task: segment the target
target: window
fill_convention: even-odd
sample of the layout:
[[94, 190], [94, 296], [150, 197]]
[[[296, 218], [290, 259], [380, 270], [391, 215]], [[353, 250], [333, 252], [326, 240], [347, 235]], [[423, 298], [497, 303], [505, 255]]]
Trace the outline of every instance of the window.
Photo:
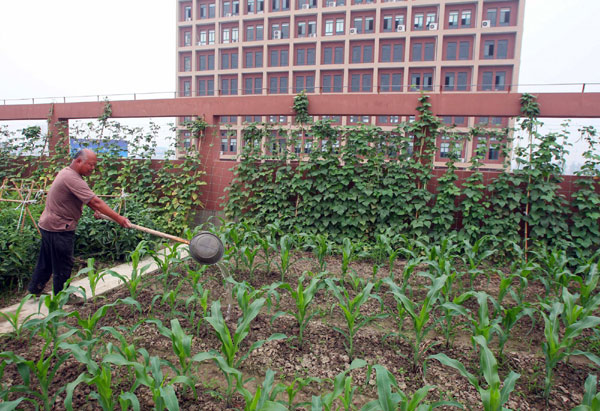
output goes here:
[[469, 41], [460, 41], [459, 46], [459, 60], [469, 60], [470, 58], [470, 52], [471, 46]]
[[468, 73], [466, 72], [458, 72], [457, 75], [457, 91], [467, 91], [469, 85], [468, 84]]
[[210, 3], [212, 4], [209, 4], [209, 18], [214, 18], [216, 11], [215, 13], [216, 8], [214, 3]]
[[471, 27], [471, 14], [472, 14], [470, 10], [464, 10], [463, 12], [462, 10], [461, 21], [461, 26], [464, 27]]
[[433, 72], [417, 72], [415, 73], [411, 73], [410, 84], [410, 91], [427, 90], [433, 90]]
[[247, 6], [246, 11], [247, 9], [247, 14], [253, 14], [255, 11], [255, 1], [253, 0], [247, 0]]
[[215, 61], [213, 52], [209, 54], [200, 54], [198, 57], [198, 71], [214, 70], [215, 66], [214, 63]]
[[369, 124], [370, 122], [370, 116], [349, 116], [349, 123], [353, 124], [360, 123]]
[[343, 64], [343, 46], [339, 46], [325, 46], [323, 49], [323, 64]]
[[495, 41], [491, 40], [486, 40], [484, 43], [484, 58], [486, 59], [490, 59], [494, 58], [494, 55]]
[[289, 65], [289, 61], [288, 55], [289, 53], [287, 49], [271, 49], [269, 56], [269, 67], [287, 66]]
[[326, 36], [330, 36], [333, 35], [333, 27], [334, 21], [332, 20], [326, 20], [325, 25], [325, 34]]
[[379, 88], [380, 92], [402, 92], [402, 73], [399, 71], [381, 71], [379, 75]]
[[310, 93], [314, 93], [314, 85], [315, 85], [314, 81], [315, 79], [314, 74], [308, 74], [300, 73], [295, 75], [295, 88], [293, 92], [298, 93], [303, 90]]
[[184, 17], [185, 21], [191, 21], [192, 19], [192, 7], [190, 6], [186, 6], [184, 9]]
[[383, 17], [383, 32], [390, 32], [394, 30], [393, 23], [393, 16], [389, 15]]
[[329, 73], [326, 72], [322, 74], [322, 93], [341, 93], [343, 85], [343, 73], [339, 72]]
[[486, 91], [500, 91], [505, 90], [506, 84], [506, 71], [498, 71], [494, 72], [490, 71], [485, 71], [482, 73], [481, 90]]
[[244, 75], [244, 94], [262, 94], [262, 75]]
[[444, 86], [444, 90], [447, 91], [453, 91], [455, 88], [455, 74], [456, 73], [452, 72], [450, 73], [446, 73], [445, 75]]
[[238, 42], [239, 40], [239, 29], [237, 28], [232, 28], [231, 31], [231, 41], [234, 42]]
[[444, 91], [467, 91], [468, 83], [467, 85], [468, 79], [468, 72], [464, 71], [457, 72], [446, 72], [444, 76]]
[[458, 26], [458, 22], [459, 12], [457, 11], [452, 11], [449, 13], [448, 24], [448, 28], [457, 28]]
[[290, 0], [271, 0], [271, 11], [282, 11], [289, 10]]
[[235, 131], [231, 130], [220, 130], [221, 144], [220, 148], [221, 154], [237, 154], [237, 136]]
[[210, 96], [214, 95], [214, 81], [212, 77], [208, 78], [199, 78], [198, 81], [198, 96]]
[[183, 82], [183, 96], [191, 96], [191, 81], [187, 80]]
[[204, 19], [208, 18], [208, 5], [206, 4], [201, 4], [200, 3], [199, 8], [200, 19]]
[[457, 43], [455, 42], [448, 42], [446, 45], [446, 60], [456, 60], [457, 54]]
[[184, 33], [184, 46], [191, 46], [191, 32], [187, 31], [185, 32]]
[[288, 77], [287, 73], [269, 73], [268, 78], [269, 86], [268, 90], [269, 94], [288, 94]]
[[495, 8], [491, 8], [487, 10], [486, 15], [486, 19], [489, 20], [492, 27], [496, 26], [497, 22], [497, 9]]
[[506, 26], [510, 24], [510, 18], [511, 10], [508, 8], [501, 8], [500, 10], [500, 14], [499, 25], [502, 26]]
[[350, 75], [351, 83], [349, 92], [372, 92], [372, 73], [354, 73]]
[[484, 43], [483, 57], [486, 59], [504, 59], [508, 58], [508, 40], [486, 40]]
[[244, 68], [258, 68], [263, 66], [263, 54], [261, 50], [250, 50], [245, 52], [244, 57]]
[[383, 43], [381, 47], [380, 58], [380, 62], [403, 62], [403, 43]]
[[238, 53], [236, 52], [222, 51], [221, 58], [221, 69], [237, 69], [238, 67]]
[[316, 47], [306, 47], [308, 46], [300, 47], [296, 46], [296, 65], [314, 65], [315, 63], [316, 51]]
[[191, 71], [191, 56], [184, 56], [183, 66], [184, 70], [182, 70], [188, 72]]
[[424, 17], [423, 13], [416, 13], [414, 17], [414, 30], [421, 30], [423, 29], [423, 25]]
[[356, 45], [352, 46], [351, 63], [369, 63], [373, 62], [373, 46], [365, 44], [366, 45]]
[[262, 121], [262, 117], [259, 115], [257, 116], [244, 116], [244, 122], [247, 123], [260, 122]]
[[345, 34], [344, 29], [344, 19], [342, 19], [338, 18], [337, 20], [336, 18], [336, 35], [341, 35]]
[[436, 13], [427, 13], [426, 26], [428, 26], [432, 23], [435, 23], [436, 21]]
[[414, 42], [412, 45], [412, 61], [434, 61], [434, 42]]
[[508, 58], [508, 40], [498, 40], [497, 45], [497, 53], [496, 58], [499, 59], [504, 59]]

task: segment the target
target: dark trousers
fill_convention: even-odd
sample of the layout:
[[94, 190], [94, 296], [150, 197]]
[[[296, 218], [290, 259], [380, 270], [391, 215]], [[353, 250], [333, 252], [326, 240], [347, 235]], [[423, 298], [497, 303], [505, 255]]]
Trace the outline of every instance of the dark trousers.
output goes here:
[[59, 293], [64, 287], [65, 283], [70, 277], [74, 262], [73, 251], [74, 253], [74, 231], [56, 232], [51, 232], [40, 229], [42, 236], [40, 251], [36, 267], [33, 273], [31, 281], [28, 287], [28, 291], [33, 294], [38, 294], [42, 292], [51, 275], [53, 275], [53, 290], [55, 294]]

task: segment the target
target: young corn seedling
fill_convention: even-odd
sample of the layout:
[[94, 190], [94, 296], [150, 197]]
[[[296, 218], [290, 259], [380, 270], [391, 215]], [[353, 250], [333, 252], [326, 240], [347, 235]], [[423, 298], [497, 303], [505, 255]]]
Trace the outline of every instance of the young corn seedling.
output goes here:
[[321, 383], [322, 381], [321, 379], [313, 377], [301, 378], [303, 377], [296, 377], [290, 384], [286, 385], [280, 383], [280, 389], [278, 389], [278, 392], [285, 392], [287, 396], [287, 402], [279, 401], [285, 405], [287, 410], [292, 411], [296, 410], [299, 407], [304, 407], [310, 404], [310, 402], [306, 402], [294, 403], [295, 399], [298, 393], [304, 389], [307, 386], [314, 382]]
[[294, 244], [293, 237], [287, 234], [280, 238], [279, 245], [279, 259], [275, 261], [275, 263], [281, 275], [281, 281], [284, 282], [285, 280], [285, 276], [289, 270], [292, 264], [292, 252]]
[[311, 249], [316, 258], [318, 262], [318, 268], [319, 272], [325, 272], [327, 268], [327, 263], [326, 258], [332, 254], [333, 248], [332, 243], [328, 240], [327, 236], [319, 233], [318, 234], [306, 235], [305, 246]]
[[380, 297], [375, 294], [371, 294], [374, 284], [370, 282], [354, 297], [351, 297], [346, 288], [342, 286], [335, 284], [331, 277], [325, 280], [327, 287], [333, 294], [338, 301], [337, 305], [343, 313], [347, 328], [346, 330], [334, 326], [333, 329], [344, 336], [346, 349], [350, 358], [354, 360], [354, 339], [358, 330], [376, 320], [387, 317], [387, 314], [380, 313], [373, 315], [365, 315], [361, 313], [361, 308], [369, 299], [374, 298], [382, 304]]
[[260, 248], [253, 245], [248, 245], [246, 244], [241, 247], [239, 251], [240, 255], [240, 259], [243, 267], [247, 270], [249, 280], [253, 281], [256, 270], [260, 267], [258, 266], [256, 258], [260, 250]]
[[91, 357], [92, 346], [84, 341], [78, 344], [62, 343], [60, 347], [74, 356], [77, 361], [86, 366], [87, 370], [83, 372], [73, 381], [66, 385], [65, 408], [69, 411], [73, 411], [72, 401], [74, 389], [82, 382], [90, 386], [97, 388], [95, 392], [90, 393], [90, 397], [97, 400], [103, 411], [113, 411], [116, 407], [112, 387], [112, 371], [110, 365], [106, 363], [97, 364]]
[[498, 356], [501, 360], [504, 359], [504, 349], [506, 344], [509, 339], [511, 331], [518, 321], [525, 316], [531, 317], [532, 322], [534, 322], [534, 315], [535, 311], [532, 307], [528, 307], [524, 305], [518, 305], [507, 308], [501, 307], [499, 313], [501, 320], [499, 324], [498, 335], [499, 339], [498, 346]]
[[[468, 268], [470, 290], [473, 289], [475, 279], [479, 276], [486, 273], [480, 268], [483, 262], [494, 254], [496, 250], [489, 249], [483, 250], [490, 236], [484, 236], [476, 240], [472, 246], [469, 240], [463, 240], [462, 248], [463, 252], [462, 259], [464, 263]], [[488, 280], [489, 282], [489, 275]]]
[[182, 261], [179, 248], [182, 243], [175, 243], [172, 245], [165, 244], [165, 248], [158, 251], [152, 250], [148, 250], [148, 254], [150, 255], [161, 271], [161, 275], [163, 287], [163, 291], [166, 292], [174, 276], [178, 276], [177, 272], [173, 271], [172, 269], [174, 265]]
[[196, 283], [196, 285], [192, 288], [193, 294], [186, 299], [185, 306], [187, 314], [187, 318], [191, 324], [196, 324], [196, 335], [198, 335], [203, 322], [203, 317], [207, 315], [208, 307], [209, 289], [205, 289], [200, 283]]
[[436, 386], [426, 385], [415, 392], [412, 397], [408, 397], [399, 387], [394, 375], [382, 365], [377, 364], [372, 367], [376, 373], [376, 382], [378, 398], [365, 404], [360, 411], [414, 411], [431, 410], [438, 407], [445, 406], [453, 406], [462, 408], [458, 403], [447, 401], [441, 401], [429, 404], [423, 402], [429, 391]]
[[500, 327], [501, 318], [491, 318], [489, 312], [488, 299], [494, 307], [496, 303], [493, 297], [482, 291], [474, 292], [471, 291], [464, 294], [464, 300], [471, 297], [476, 297], [478, 304], [478, 309], [476, 317], [472, 315], [468, 317], [468, 322], [471, 328], [472, 335], [477, 336], [482, 336], [488, 345], [493, 336], [493, 333], [502, 334], [502, 330]]
[[12, 313], [4, 313], [0, 312], [0, 316], [12, 326], [13, 330], [13, 334], [16, 339], [20, 338], [25, 326], [30, 318], [36, 314], [34, 313], [30, 314], [22, 319], [20, 318], [22, 310], [25, 305], [33, 296], [32, 294], [28, 294], [23, 298], [22, 298], [16, 310]]
[[579, 291], [581, 304], [585, 305], [588, 301], [596, 295], [595, 291], [596, 291], [600, 277], [599, 267], [600, 261], [596, 261], [592, 259], [581, 265], [579, 270], [578, 270], [574, 279], [579, 285]]
[[241, 393], [245, 401], [244, 411], [285, 411], [289, 409], [274, 400], [278, 392], [277, 386], [274, 386], [274, 377], [275, 373], [269, 369], [266, 373], [262, 386], [258, 386], [255, 393], [253, 394], [243, 387], [238, 387], [237, 391]]
[[[568, 309], [563, 303], [556, 301], [550, 305], [546, 304], [541, 305], [540, 313], [543, 317], [545, 326], [544, 329], [545, 340], [542, 345], [546, 363], [545, 366], [546, 372], [544, 390], [544, 398], [548, 399], [552, 387], [553, 379], [554, 369], [558, 363], [564, 360], [568, 360], [570, 355], [582, 355], [586, 357], [597, 365], [600, 365], [600, 358], [589, 352], [574, 349], [577, 337], [586, 329], [597, 327], [600, 323], [600, 317], [592, 316], [581, 307], [574, 304], [567, 304], [572, 306]], [[566, 324], [566, 328], [561, 338], [560, 325], [560, 320], [561, 316]]]
[[572, 411], [595, 411], [600, 410], [600, 393], [597, 393], [597, 379], [596, 375], [589, 375], [585, 383], [585, 390], [583, 399], [582, 404], [572, 409]]
[[333, 382], [333, 391], [323, 395], [312, 397], [311, 406], [311, 411], [332, 411], [340, 409], [336, 405], [336, 400], [342, 402], [345, 411], [351, 410], [355, 388], [352, 383], [352, 378], [347, 374], [352, 370], [364, 367], [367, 363], [362, 358], [353, 360], [348, 369], [341, 372], [336, 376]]
[[[51, 396], [51, 387], [58, 370], [71, 354], [67, 353], [60, 353], [53, 346], [49, 351], [48, 348], [55, 343], [52, 336], [47, 338], [42, 349], [40, 356], [37, 361], [33, 360], [28, 360], [21, 356], [17, 355], [12, 352], [0, 352], [0, 362], [15, 365], [23, 383], [12, 385], [8, 392], [17, 392], [28, 396], [24, 396], [24, 400], [32, 403], [36, 410], [40, 408], [44, 410], [49, 411], [54, 408], [57, 397], [63, 392], [65, 388], [61, 387]], [[73, 334], [69, 333], [63, 337], [59, 337], [58, 342], [65, 338]], [[36, 377], [37, 381], [32, 380], [32, 375]]]
[[92, 295], [92, 299], [95, 299], [97, 287], [98, 287], [99, 283], [108, 273], [107, 271], [101, 271], [97, 270], [94, 266], [95, 262], [95, 258], [87, 258], [87, 267], [83, 268], [77, 272], [76, 277], [78, 277], [86, 275], [89, 281], [90, 288]]
[[567, 255], [566, 251], [558, 249], [549, 250], [544, 249], [537, 251], [530, 251], [534, 257], [540, 268], [540, 273], [538, 277], [546, 289], [546, 295], [548, 296], [552, 293], [559, 297], [563, 287], [567, 287], [576, 277], [568, 267], [574, 263]]
[[355, 247], [349, 238], [344, 238], [342, 243], [341, 252], [342, 250], [342, 255], [341, 274], [343, 279], [344, 279], [348, 271], [350, 263], [353, 261], [355, 252]]
[[[174, 388], [175, 384], [181, 384], [192, 389], [195, 393], [194, 381], [189, 377], [180, 375], [170, 379], [163, 373], [162, 368], [166, 365], [170, 364], [156, 356], [150, 356], [148, 352], [144, 349], [139, 349], [138, 354], [142, 356], [143, 361], [130, 361], [119, 354], [115, 353], [108, 354], [104, 357], [103, 362], [113, 364], [119, 366], [126, 366], [133, 369], [135, 373], [135, 382], [130, 391], [132, 394], [141, 385], [145, 386], [151, 391], [155, 409], [161, 411], [165, 409], [172, 410], [179, 410], [179, 403]], [[123, 401], [130, 399], [132, 397], [125, 397]]]
[[485, 339], [481, 334], [473, 337], [473, 343], [479, 346], [480, 372], [486, 381], [487, 387], [482, 386], [480, 382], [480, 376], [475, 375], [468, 372], [462, 363], [446, 356], [446, 354], [441, 353], [429, 356], [428, 358], [432, 358], [437, 360], [444, 365], [454, 368], [474, 386], [478, 391], [485, 411], [500, 411], [505, 409], [503, 406], [508, 400], [511, 393], [514, 389], [516, 382], [521, 375], [512, 370], [502, 383], [498, 373], [498, 366], [497, 361], [492, 352], [488, 347]]
[[430, 344], [422, 349], [422, 343], [430, 331], [435, 327], [436, 323], [433, 319], [433, 313], [437, 307], [441, 289], [444, 285], [447, 279], [446, 275], [441, 277], [434, 279], [424, 300], [420, 306], [409, 299], [395, 283], [389, 279], [385, 279], [384, 283], [390, 287], [390, 291], [398, 304], [401, 304], [406, 313], [410, 316], [413, 324], [413, 329], [415, 334], [413, 339], [399, 332], [398, 335], [406, 339], [412, 344], [413, 352], [413, 368], [416, 370], [419, 366], [422, 354], [428, 350], [433, 344]]
[[130, 254], [132, 266], [131, 276], [124, 276], [111, 270], [107, 270], [108, 273], [120, 279], [129, 291], [132, 298], [135, 300], [142, 286], [143, 275], [149, 268], [151, 264], [147, 264], [140, 268], [139, 265], [140, 261], [144, 255], [148, 252], [147, 242], [143, 239]]
[[288, 291], [295, 303], [296, 308], [285, 311], [276, 313], [273, 317], [272, 321], [281, 315], [288, 314], [294, 317], [298, 323], [299, 328], [298, 341], [299, 346], [302, 346], [304, 339], [304, 331], [311, 319], [317, 312], [309, 310], [310, 305], [318, 291], [322, 288], [323, 284], [322, 280], [318, 277], [312, 277], [307, 287], [305, 288], [304, 283], [306, 279], [304, 274], [298, 280], [297, 286], [294, 288], [288, 283], [284, 283], [280, 285], [280, 288]]
[[240, 349], [240, 345], [248, 335], [251, 323], [258, 315], [265, 302], [265, 298], [260, 298], [246, 306], [242, 307], [242, 315], [239, 319], [234, 333], [232, 334], [224, 320], [219, 299], [214, 301], [211, 306], [210, 316], [204, 318], [213, 328], [221, 344], [221, 348], [220, 352], [213, 350], [195, 355], [192, 360], [198, 362], [212, 359], [225, 375], [227, 382], [226, 399], [229, 406], [233, 390], [235, 385], [241, 383], [242, 376], [239, 368], [241, 364], [253, 351], [261, 346], [268, 341], [277, 340], [287, 338], [282, 334], [274, 334], [265, 340], [260, 340], [253, 343], [246, 352], [241, 355]]
[[170, 339], [172, 344], [172, 349], [179, 361], [179, 367], [173, 367], [173, 369], [178, 375], [185, 376], [189, 376], [189, 372], [192, 365], [191, 345], [192, 341], [192, 336], [185, 333], [177, 319], [171, 319], [171, 329], [164, 326], [160, 320], [148, 320], [145, 322], [155, 324], [160, 334]]

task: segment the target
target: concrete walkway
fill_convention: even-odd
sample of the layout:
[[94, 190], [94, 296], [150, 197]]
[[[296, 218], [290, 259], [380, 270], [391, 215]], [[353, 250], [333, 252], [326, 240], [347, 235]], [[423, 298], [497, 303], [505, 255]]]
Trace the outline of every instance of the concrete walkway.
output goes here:
[[[32, 297], [24, 304], [19, 316], [19, 323], [28, 317], [33, 318], [44, 318], [48, 313], [48, 309], [42, 304], [40, 308], [40, 299], [36, 297]], [[123, 284], [121, 280], [114, 276], [108, 274], [101, 279], [96, 287], [96, 295], [100, 295]], [[92, 295], [88, 277], [84, 275], [81, 278], [77, 278], [69, 284], [78, 289], [81, 287], [85, 290], [85, 296], [89, 299]], [[110, 268], [110, 269], [126, 278], [130, 278], [132, 273], [132, 263], [126, 263]], [[149, 256], [139, 261], [138, 268], [140, 269], [149, 264], [149, 268], [144, 273], [149, 273], [159, 268], [154, 259]], [[11, 333], [14, 329], [12, 324], [0, 316], [0, 334]], [[17, 312], [20, 302], [11, 306], [0, 309], [0, 312], [4, 313], [10, 316]], [[187, 256], [187, 249], [180, 249], [180, 257], [183, 258]], [[65, 310], [68, 311], [73, 307], [65, 304]], [[80, 296], [81, 292], [76, 294]]]

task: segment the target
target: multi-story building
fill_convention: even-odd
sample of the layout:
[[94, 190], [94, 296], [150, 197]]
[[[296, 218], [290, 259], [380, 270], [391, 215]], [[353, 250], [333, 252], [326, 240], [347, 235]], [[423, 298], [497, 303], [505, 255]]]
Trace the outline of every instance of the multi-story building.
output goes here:
[[[296, 94], [304, 89], [307, 93], [408, 93], [422, 90], [447, 93], [484, 92], [508, 92], [518, 79], [525, 0], [178, 0], [177, 43], [177, 88], [179, 97], [196, 96], [264, 95]], [[235, 155], [239, 146], [239, 130], [246, 121], [267, 121], [285, 123], [292, 119], [283, 116], [245, 118], [231, 117], [223, 118], [222, 143], [222, 157], [227, 158]], [[362, 116], [358, 112], [356, 116], [334, 117], [336, 123], [346, 125], [363, 122], [391, 128], [396, 124], [411, 119], [400, 116]], [[477, 125], [489, 127], [509, 126], [508, 118], [445, 118], [444, 122], [465, 128]], [[476, 141], [464, 146], [461, 153], [463, 164], [467, 162], [476, 145], [486, 142]], [[491, 146], [486, 161], [490, 166], [500, 167], [502, 160]], [[437, 162], [442, 165], [449, 144], [440, 139]]]

